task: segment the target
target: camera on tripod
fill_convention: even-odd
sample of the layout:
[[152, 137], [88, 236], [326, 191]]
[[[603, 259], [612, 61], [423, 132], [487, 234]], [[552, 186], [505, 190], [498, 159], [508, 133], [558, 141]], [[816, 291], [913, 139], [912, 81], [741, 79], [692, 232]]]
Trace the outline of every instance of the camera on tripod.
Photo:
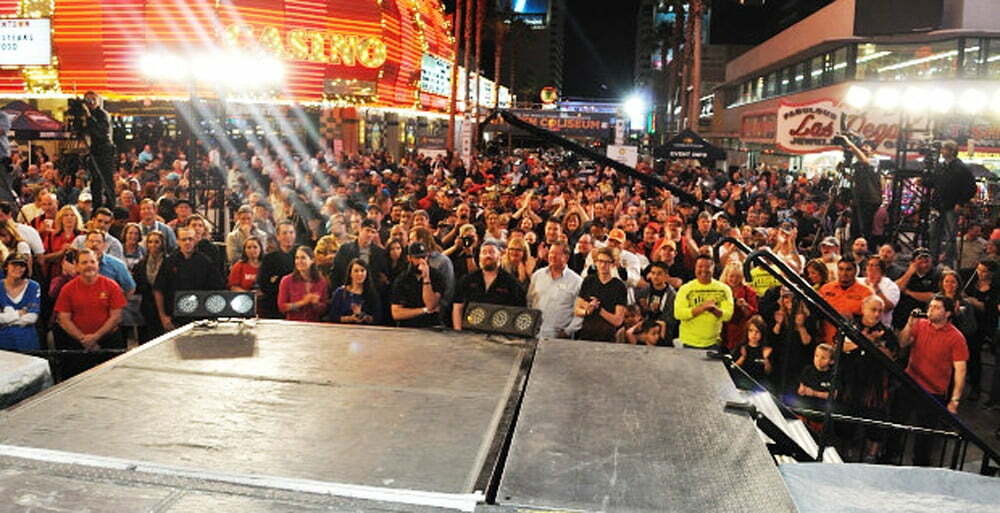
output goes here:
[[85, 126], [84, 121], [88, 114], [84, 98], [69, 98], [67, 101], [67, 109], [65, 114], [66, 124], [70, 131], [78, 136], [83, 133]]

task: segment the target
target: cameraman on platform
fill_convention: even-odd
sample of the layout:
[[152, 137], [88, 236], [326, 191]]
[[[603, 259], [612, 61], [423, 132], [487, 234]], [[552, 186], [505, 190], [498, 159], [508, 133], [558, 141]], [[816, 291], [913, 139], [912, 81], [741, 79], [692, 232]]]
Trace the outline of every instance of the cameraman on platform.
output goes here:
[[852, 221], [852, 238], [863, 237], [868, 241], [870, 247], [874, 247], [875, 242], [872, 238], [873, 219], [882, 201], [881, 184], [879, 176], [877, 172], [878, 160], [875, 155], [873, 145], [867, 141], [862, 142], [859, 148], [849, 137], [842, 136], [840, 142], [845, 148], [855, 155], [856, 160], [853, 165], [852, 195], [854, 215]]
[[113, 142], [112, 124], [108, 112], [103, 109], [103, 101], [96, 92], [88, 91], [84, 97], [83, 135], [86, 136], [90, 151], [97, 168], [91, 172], [91, 193], [93, 200], [93, 207], [95, 211], [102, 206], [112, 207], [116, 197], [114, 189], [114, 166], [115, 148]]
[[939, 215], [930, 227], [929, 236], [930, 249], [934, 257], [934, 263], [942, 262], [954, 267], [955, 259], [955, 242], [957, 234], [958, 214], [955, 207], [965, 203], [970, 199], [965, 191], [968, 183], [975, 182], [968, 167], [957, 157], [958, 145], [954, 140], [944, 141], [941, 147], [941, 156], [945, 162], [940, 170], [924, 181], [924, 185], [932, 189], [931, 206], [938, 211]]

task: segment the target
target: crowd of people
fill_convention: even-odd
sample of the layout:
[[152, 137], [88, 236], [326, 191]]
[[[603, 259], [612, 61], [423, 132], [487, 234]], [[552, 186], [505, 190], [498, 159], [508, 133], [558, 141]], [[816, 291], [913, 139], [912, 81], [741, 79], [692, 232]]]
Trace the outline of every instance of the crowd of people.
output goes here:
[[[755, 267], [745, 281], [742, 254], [727, 238], [770, 249], [878, 347], [954, 413], [962, 400], [980, 401], [984, 352], [996, 350], [1000, 232], [996, 219], [965, 215], [951, 255], [920, 249], [901, 259], [884, 226], [862, 234], [851, 224], [850, 198], [834, 194], [839, 178], [828, 174], [813, 176], [771, 168], [715, 170], [690, 161], [638, 166], [638, 172], [658, 177], [676, 187], [673, 193], [551, 148], [481, 156], [467, 167], [461, 160], [413, 155], [396, 160], [383, 153], [351, 155], [307, 151], [289, 141], [251, 141], [237, 149], [203, 148], [189, 162], [185, 146], [165, 137], [120, 149], [114, 181], [115, 203], [94, 208], [85, 171], [37, 154], [30, 162], [15, 152], [10, 175], [23, 204], [0, 202], [0, 254], [4, 259], [0, 311], [0, 350], [33, 351], [52, 348], [98, 354], [151, 340], [187, 321], [173, 312], [176, 291], [229, 289], [256, 293], [260, 317], [304, 321], [462, 330], [465, 305], [476, 302], [528, 307], [541, 310], [540, 336], [617, 343], [677, 346], [728, 351], [746, 375], [794, 404], [818, 407], [831, 399], [847, 412], [870, 418], [907, 420], [918, 400], [894, 386], [885, 370], [865, 349], [846, 339], [764, 268]], [[870, 431], [854, 433], [857, 460], [875, 461], [893, 454], [892, 437]], [[227, 184], [227, 195], [200, 192], [194, 209], [190, 190], [197, 173], [212, 173]], [[1000, 404], [1000, 378], [994, 378], [986, 407]], [[220, 209], [231, 213], [231, 226], [211, 225]], [[915, 463], [928, 464], [928, 452], [916, 451]]]

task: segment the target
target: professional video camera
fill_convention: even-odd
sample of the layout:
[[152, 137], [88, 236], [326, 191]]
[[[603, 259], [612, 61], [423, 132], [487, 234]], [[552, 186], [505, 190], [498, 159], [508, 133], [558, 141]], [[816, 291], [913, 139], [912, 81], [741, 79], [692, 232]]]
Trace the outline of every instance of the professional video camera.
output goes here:
[[931, 143], [922, 146], [916, 151], [922, 156], [923, 162], [923, 169], [927, 172], [932, 172], [937, 168], [941, 155], [942, 143], [939, 141], [932, 141]]
[[69, 98], [67, 101], [67, 109], [65, 113], [66, 127], [75, 135], [80, 136], [83, 132], [85, 128], [84, 121], [88, 113], [84, 98]]

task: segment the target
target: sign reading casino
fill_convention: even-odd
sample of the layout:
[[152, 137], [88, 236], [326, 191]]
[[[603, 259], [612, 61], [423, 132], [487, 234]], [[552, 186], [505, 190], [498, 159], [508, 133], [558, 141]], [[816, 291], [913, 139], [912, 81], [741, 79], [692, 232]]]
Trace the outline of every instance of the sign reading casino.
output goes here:
[[[272, 93], [274, 99], [317, 102], [329, 97], [324, 86], [334, 82], [369, 83], [375, 85], [369, 104], [381, 106], [439, 110], [444, 103], [439, 95], [419, 91], [423, 59], [426, 54], [449, 63], [454, 60], [449, 23], [439, 0], [187, 0], [52, 0], [42, 14], [52, 20], [52, 59], [46, 74], [11, 67], [0, 70], [0, 93], [14, 95], [26, 93], [93, 90], [113, 99], [188, 98], [189, 84], [155, 81], [140, 68], [144, 58], [151, 54], [191, 58], [208, 53], [215, 49], [248, 53], [262, 51], [278, 59], [284, 68], [284, 86]], [[17, 2], [0, 2], [0, 15], [11, 17], [17, 15]], [[213, 95], [213, 88], [199, 85], [198, 94]]]

